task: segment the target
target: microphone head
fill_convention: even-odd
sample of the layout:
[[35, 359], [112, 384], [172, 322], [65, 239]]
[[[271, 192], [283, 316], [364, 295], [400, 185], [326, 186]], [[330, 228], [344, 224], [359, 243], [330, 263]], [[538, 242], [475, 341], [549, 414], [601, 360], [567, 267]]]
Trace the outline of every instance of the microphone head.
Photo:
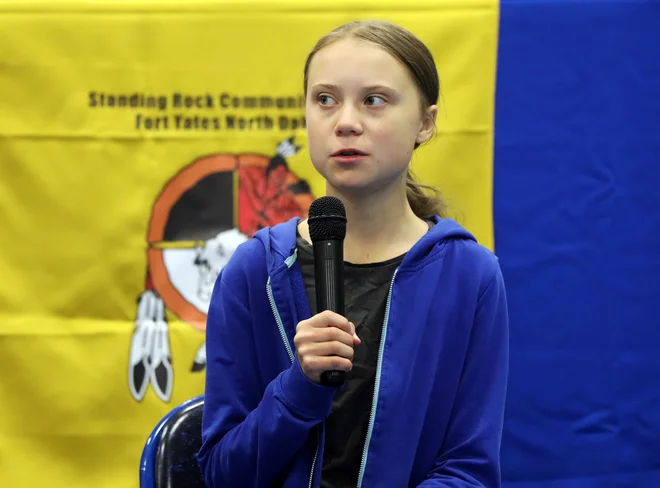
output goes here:
[[310, 235], [312, 242], [328, 240], [344, 240], [346, 233], [346, 214], [344, 205], [338, 198], [331, 196], [323, 196], [313, 201], [309, 209], [308, 222]]

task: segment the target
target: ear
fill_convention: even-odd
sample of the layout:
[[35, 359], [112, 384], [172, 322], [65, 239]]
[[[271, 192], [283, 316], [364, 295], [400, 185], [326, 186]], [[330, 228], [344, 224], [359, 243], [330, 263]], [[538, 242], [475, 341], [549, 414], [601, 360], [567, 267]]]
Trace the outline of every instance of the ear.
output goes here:
[[438, 111], [437, 105], [431, 105], [424, 111], [422, 123], [416, 139], [416, 144], [421, 144], [427, 142], [432, 136], [434, 132]]

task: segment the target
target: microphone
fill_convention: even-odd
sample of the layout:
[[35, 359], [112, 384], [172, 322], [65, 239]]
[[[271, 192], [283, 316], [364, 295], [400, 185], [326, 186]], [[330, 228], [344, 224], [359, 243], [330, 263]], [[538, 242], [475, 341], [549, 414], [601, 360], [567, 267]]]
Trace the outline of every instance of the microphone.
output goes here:
[[[313, 201], [310, 207], [308, 217], [309, 232], [313, 245], [316, 296], [317, 312], [328, 310], [344, 316], [344, 297], [343, 246], [346, 233], [346, 215], [344, 205], [338, 198], [330, 196], [324, 196]], [[347, 374], [343, 371], [326, 371], [321, 374], [321, 383], [326, 386], [341, 386], [345, 381]]]

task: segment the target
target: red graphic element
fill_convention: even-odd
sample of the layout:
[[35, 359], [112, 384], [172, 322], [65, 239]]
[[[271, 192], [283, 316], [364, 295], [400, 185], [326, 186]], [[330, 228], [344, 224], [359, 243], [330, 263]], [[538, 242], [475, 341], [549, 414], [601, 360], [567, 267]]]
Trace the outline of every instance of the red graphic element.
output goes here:
[[242, 165], [239, 169], [239, 230], [250, 237], [261, 228], [285, 221], [296, 216], [306, 217], [308, 209], [313, 199], [309, 192], [296, 195], [289, 190], [291, 186], [299, 183], [298, 178], [284, 165], [279, 165], [269, 171], [261, 165], [257, 166]]
[[[204, 177], [217, 172], [232, 171], [238, 175], [238, 218], [235, 224], [242, 233], [251, 238], [258, 229], [285, 221], [297, 216], [306, 217], [314, 196], [305, 189], [307, 185], [289, 170], [284, 159], [280, 155], [270, 158], [262, 155], [248, 154], [235, 155], [217, 154], [200, 158], [184, 168], [169, 181], [154, 203], [148, 234], [148, 242], [153, 244], [162, 242], [168, 217], [171, 209], [185, 193]], [[167, 309], [196, 329], [205, 330], [206, 316], [193, 305], [186, 301], [170, 282], [163, 258], [163, 250], [156, 247], [150, 247], [147, 252], [148, 266], [147, 289], [154, 289], [163, 300]], [[293, 186], [299, 189], [295, 192], [291, 190]]]

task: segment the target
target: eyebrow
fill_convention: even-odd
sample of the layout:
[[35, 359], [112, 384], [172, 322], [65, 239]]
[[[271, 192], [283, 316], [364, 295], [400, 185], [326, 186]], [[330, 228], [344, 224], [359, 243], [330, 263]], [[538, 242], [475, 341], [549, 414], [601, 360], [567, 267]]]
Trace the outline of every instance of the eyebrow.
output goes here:
[[[383, 84], [376, 84], [372, 85], [366, 86], [362, 90], [368, 92], [382, 90], [392, 92], [397, 92], [397, 90], [393, 88]], [[336, 85], [324, 83], [320, 83], [312, 86], [312, 90], [325, 89], [333, 91], [339, 91], [339, 89]]]

